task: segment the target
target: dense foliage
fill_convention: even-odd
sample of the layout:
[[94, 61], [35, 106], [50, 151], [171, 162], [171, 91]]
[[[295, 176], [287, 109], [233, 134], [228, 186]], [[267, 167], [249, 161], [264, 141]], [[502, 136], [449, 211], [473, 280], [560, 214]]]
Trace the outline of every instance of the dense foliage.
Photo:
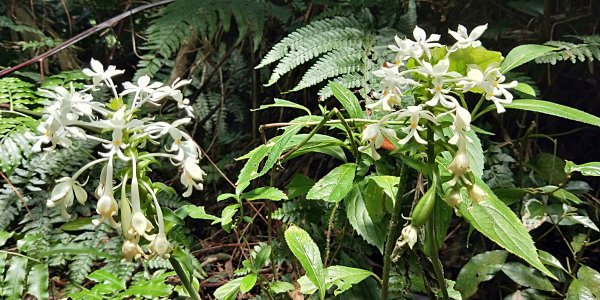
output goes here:
[[421, 297], [463, 299], [500, 299], [600, 299], [598, 198], [600, 159], [597, 149], [599, 118], [597, 75], [600, 37], [595, 33], [600, 5], [595, 0], [541, 1], [353, 1], [165, 0], [142, 4], [126, 0], [0, 2], [0, 66], [0, 235], [0, 298], [145, 299], [168, 298], [221, 299], [411, 299]]

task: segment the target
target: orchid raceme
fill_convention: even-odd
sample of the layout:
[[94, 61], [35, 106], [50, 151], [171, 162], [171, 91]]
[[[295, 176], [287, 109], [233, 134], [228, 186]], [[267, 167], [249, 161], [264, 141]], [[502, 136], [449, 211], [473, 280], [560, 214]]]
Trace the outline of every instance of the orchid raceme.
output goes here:
[[[422, 157], [436, 153], [430, 149], [444, 144], [443, 149], [448, 150], [446, 157], [451, 157], [444, 166], [443, 173], [445, 192], [441, 193], [449, 206], [455, 207], [462, 202], [461, 190], [466, 190], [472, 204], [485, 200], [487, 196], [484, 191], [475, 184], [476, 177], [473, 173], [467, 146], [474, 141], [471, 136], [472, 107], [478, 109], [483, 103], [489, 101], [495, 105], [498, 113], [504, 112], [504, 104], [511, 103], [513, 96], [509, 90], [518, 86], [516, 81], [508, 81], [500, 71], [501, 56], [485, 49], [479, 39], [487, 29], [487, 25], [476, 26], [470, 33], [466, 27], [459, 25], [457, 31], [450, 30], [449, 34], [457, 41], [452, 45], [440, 45], [440, 36], [435, 34], [429, 35], [420, 27], [416, 26], [411, 37], [403, 38], [395, 37], [395, 44], [389, 46], [395, 60], [383, 65], [381, 69], [371, 72], [375, 81], [371, 95], [366, 101], [366, 115], [374, 122], [363, 127], [361, 145], [358, 149], [375, 160], [382, 160], [381, 151], [392, 149], [394, 154]], [[414, 224], [405, 226], [395, 247], [407, 245], [412, 248], [416, 244], [418, 236], [417, 226]], [[488, 57], [498, 57], [498, 61], [470, 59], [477, 56]], [[386, 140], [400, 146], [382, 147]], [[435, 182], [430, 188], [435, 189]], [[438, 161], [427, 162], [433, 164]]]
[[[72, 218], [68, 211], [75, 199], [82, 204], [87, 200], [86, 183], [79, 182], [77, 178], [93, 169], [100, 171], [98, 185], [89, 189], [94, 190], [97, 199], [96, 212], [100, 216], [92, 221], [97, 226], [105, 221], [120, 231], [124, 238], [122, 248], [124, 259], [129, 261], [147, 257], [144, 247], [152, 254], [167, 258], [173, 248], [167, 239], [163, 217], [149, 173], [148, 165], [159, 159], [169, 162], [175, 167], [182, 168], [181, 182], [186, 190], [184, 196], [189, 198], [194, 188], [199, 190], [203, 188], [202, 180], [205, 173], [200, 167], [201, 150], [190, 135], [182, 127], [191, 122], [193, 116], [190, 102], [180, 89], [191, 83], [191, 80], [176, 80], [170, 85], [152, 81], [149, 76], [142, 76], [133, 83], [125, 81], [121, 93], [112, 78], [125, 72], [113, 66], [104, 67], [100, 62], [92, 59], [90, 68], [83, 69], [84, 74], [91, 77], [92, 84], [79, 91], [71, 85], [67, 88], [59, 86], [39, 92], [48, 99], [37, 136], [28, 136], [34, 140], [33, 151], [52, 151], [56, 146], [75, 147], [86, 141], [100, 142], [104, 151], [98, 151], [99, 158], [89, 163], [69, 177], [60, 179], [47, 202], [47, 207], [60, 207], [61, 215], [66, 219]], [[182, 118], [171, 123], [161, 122], [140, 115], [146, 105], [156, 106], [171, 100], [181, 112]], [[108, 87], [112, 97], [108, 99], [96, 99], [91, 92]], [[121, 195], [117, 201], [114, 194], [119, 187]], [[155, 207], [155, 213], [149, 214], [147, 207]]]

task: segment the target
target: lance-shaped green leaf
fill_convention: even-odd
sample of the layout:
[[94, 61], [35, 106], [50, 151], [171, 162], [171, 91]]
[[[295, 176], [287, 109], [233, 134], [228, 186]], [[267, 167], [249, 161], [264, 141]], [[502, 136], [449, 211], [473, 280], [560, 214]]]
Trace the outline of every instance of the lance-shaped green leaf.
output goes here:
[[549, 291], [555, 290], [550, 281], [541, 274], [534, 269], [528, 267], [520, 263], [516, 262], [508, 262], [503, 265], [501, 269], [509, 278], [520, 285], [529, 287], [540, 290]]
[[593, 269], [587, 266], [582, 265], [579, 270], [577, 274], [577, 279], [573, 280], [568, 290], [567, 295], [567, 300], [585, 300], [600, 299], [600, 273]]
[[363, 112], [361, 108], [360, 104], [356, 96], [347, 88], [340, 84], [336, 82], [332, 81], [329, 85], [335, 97], [342, 105], [346, 110], [351, 118], [360, 118], [363, 116]]
[[[588, 124], [600, 127], [600, 118], [591, 114], [563, 105], [541, 100], [525, 99], [520, 99], [518, 100], [514, 100], [509, 104], [504, 104], [504, 107], [508, 109], [517, 109], [522, 110], [542, 113], [563, 118]], [[491, 105], [484, 110], [487, 111], [495, 110], [495, 106]]]
[[510, 51], [502, 63], [500, 67], [500, 72], [504, 73], [509, 71], [538, 57], [546, 53], [558, 49], [553, 47], [541, 45], [529, 44], [524, 44], [516, 47]]
[[44, 263], [40, 263], [33, 266], [30, 270], [28, 274], [27, 281], [27, 293], [34, 296], [38, 299], [48, 299], [49, 297], [48, 287], [49, 281], [48, 283], [49, 276], [48, 265]]
[[565, 168], [564, 166], [564, 171], [567, 173], [578, 172], [585, 176], [600, 176], [600, 162], [591, 162], [579, 165], [576, 164], [571, 161], [566, 161]]
[[315, 199], [324, 200], [330, 202], [338, 202], [344, 198], [352, 188], [352, 184], [355, 176], [356, 164], [352, 163], [346, 163], [335, 168], [317, 182], [309, 191], [307, 195], [307, 199]]
[[492, 279], [499, 270], [506, 260], [508, 252], [500, 250], [486, 252], [473, 256], [461, 269], [457, 278], [455, 287], [462, 295], [465, 299], [470, 297], [476, 293], [479, 283]]
[[387, 227], [383, 219], [373, 219], [370, 215], [367, 209], [364, 198], [358, 185], [356, 183], [349, 194], [345, 199], [345, 205], [348, 219], [351, 225], [364, 240], [378, 248], [381, 253], [383, 253]]
[[320, 295], [320, 299], [324, 299], [326, 290], [325, 281], [326, 275], [321, 258], [321, 255], [318, 247], [307, 232], [300, 228], [294, 225], [293, 225], [285, 231], [285, 239], [289, 248], [299, 261], [306, 272], [306, 277], [318, 288]]
[[267, 200], [278, 201], [283, 199], [287, 200], [288, 198], [285, 193], [278, 189], [274, 187], [261, 187], [248, 192], [243, 194], [243, 198], [250, 201], [255, 200]]
[[[336, 266], [331, 266], [325, 269], [325, 271], [327, 278], [325, 283], [326, 289], [330, 289], [334, 285], [337, 287], [333, 294], [337, 296], [350, 288], [355, 284], [359, 283], [370, 276], [374, 275], [371, 271], [344, 266], [334, 265]], [[316, 286], [304, 276], [297, 280], [301, 287], [301, 292], [304, 294], [312, 294], [317, 291]]]
[[115, 275], [105, 270], [100, 269], [95, 271], [87, 276], [88, 278], [97, 282], [104, 285], [110, 285], [114, 286], [120, 290], [124, 290], [126, 289], [126, 285], [124, 281]]
[[18, 300], [23, 298], [21, 296], [24, 289], [24, 283], [26, 275], [27, 258], [18, 256], [13, 256], [10, 261], [10, 263], [5, 275], [3, 285], [2, 295], [2, 299], [13, 300]]
[[465, 220], [469, 222], [473, 227], [500, 246], [523, 259], [536, 268], [551, 278], [557, 279], [542, 263], [539, 258], [533, 241], [527, 230], [513, 211], [501, 201], [496, 196], [488, 186], [482, 181], [477, 179], [475, 184], [484, 191], [486, 195], [484, 200], [478, 203], [469, 203], [472, 201], [465, 201], [458, 206], [459, 211]]
[[237, 298], [238, 297], [236, 297], [240, 289], [240, 285], [242, 280], [243, 280], [243, 276], [242, 278], [238, 278], [230, 281], [215, 290], [214, 295], [215, 298], [219, 300], [233, 300]]
[[257, 281], [258, 276], [254, 273], [251, 273], [245, 276], [244, 276], [240, 282], [239, 288], [241, 293], [246, 293], [252, 289], [255, 285]]
[[273, 104], [264, 104], [260, 106], [261, 107], [255, 109], [251, 109], [251, 111], [256, 111], [263, 110], [269, 108], [275, 107], [284, 108], [291, 108], [300, 109], [306, 111], [308, 115], [312, 115], [309, 109], [297, 103], [282, 99], [276, 98], [275, 98]]

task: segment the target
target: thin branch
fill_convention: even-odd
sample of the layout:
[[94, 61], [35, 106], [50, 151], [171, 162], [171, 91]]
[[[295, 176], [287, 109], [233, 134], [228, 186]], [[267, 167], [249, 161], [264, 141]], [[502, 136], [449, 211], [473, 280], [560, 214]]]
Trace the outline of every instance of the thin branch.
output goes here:
[[14, 192], [16, 194], [20, 201], [26, 209], [30, 217], [33, 219], [33, 216], [29, 208], [25, 202], [23, 197], [13, 184], [11, 182], [5, 174], [1, 171], [0, 172], [0, 176], [6, 181], [9, 186]]
[[164, 0], [153, 3], [146, 4], [127, 11], [86, 30], [70, 38], [63, 43], [31, 59], [12, 67], [10, 67], [0, 71], [0, 77], [4, 76], [30, 65], [42, 61], [47, 58], [92, 35], [105, 29], [110, 28], [125, 18], [144, 10], [174, 2], [176, 0]]

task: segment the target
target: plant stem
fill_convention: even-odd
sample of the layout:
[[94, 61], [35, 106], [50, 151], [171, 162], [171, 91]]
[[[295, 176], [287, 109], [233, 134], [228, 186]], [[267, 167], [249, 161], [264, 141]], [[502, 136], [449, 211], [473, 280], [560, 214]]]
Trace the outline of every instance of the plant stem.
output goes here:
[[399, 176], [399, 183], [396, 198], [389, 225], [388, 232], [386, 239], [382, 280], [381, 300], [387, 300], [388, 298], [389, 281], [391, 266], [391, 256], [395, 246], [396, 241], [400, 234], [399, 220], [401, 215], [402, 202], [406, 187], [408, 168], [403, 162], [402, 164]]
[[[280, 156], [279, 161], [282, 161], [290, 155], [292, 154], [306, 144], [318, 131], [321, 127], [327, 123], [333, 115], [338, 111], [335, 107], [334, 109], [327, 114], [323, 118], [309, 133], [304, 140], [303, 140], [284, 154]], [[289, 125], [294, 125], [293, 123], [289, 123]], [[297, 123], [299, 124], [306, 125], [303, 123]]]
[[[429, 257], [432, 263], [437, 281], [444, 298], [449, 298], [443, 272], [443, 267], [439, 258], [438, 252], [439, 246], [437, 243], [435, 228], [435, 215], [433, 212], [430, 216], [425, 229], [425, 240], [428, 244], [430, 253], [426, 253]], [[439, 182], [440, 174], [435, 159], [436, 157], [434, 145], [434, 131], [429, 127], [428, 134], [428, 141], [429, 143], [427, 151], [427, 160], [431, 173], [431, 183], [428, 189], [436, 189], [435, 182]], [[436, 201], [441, 201], [436, 193]]]
[[324, 263], [327, 268], [330, 254], [330, 250], [331, 242], [330, 244], [331, 231], [333, 230], [333, 226], [335, 215], [336, 212], [338, 207], [338, 203], [336, 203], [331, 212], [331, 213], [328, 224], [328, 228], [326, 236], [326, 245], [325, 258]]
[[438, 253], [438, 248], [437, 241], [435, 235], [435, 217], [432, 213], [425, 229], [426, 238], [424, 239], [427, 241], [430, 251], [429, 255], [434, 269], [435, 275], [444, 298], [449, 298], [448, 293], [443, 273], [443, 267], [439, 258]]
[[352, 154], [356, 157], [358, 153], [358, 148], [354, 139], [351, 128], [350, 127], [343, 116], [338, 110], [334, 108], [335, 114], [339, 119], [346, 130], [352, 147]]
[[175, 271], [178, 276], [182, 282], [191, 299], [194, 300], [201, 300], [201, 298], [197, 291], [193, 288], [192, 284], [189, 277], [188, 278], [187, 274], [179, 262], [175, 257], [171, 256], [169, 260]]

